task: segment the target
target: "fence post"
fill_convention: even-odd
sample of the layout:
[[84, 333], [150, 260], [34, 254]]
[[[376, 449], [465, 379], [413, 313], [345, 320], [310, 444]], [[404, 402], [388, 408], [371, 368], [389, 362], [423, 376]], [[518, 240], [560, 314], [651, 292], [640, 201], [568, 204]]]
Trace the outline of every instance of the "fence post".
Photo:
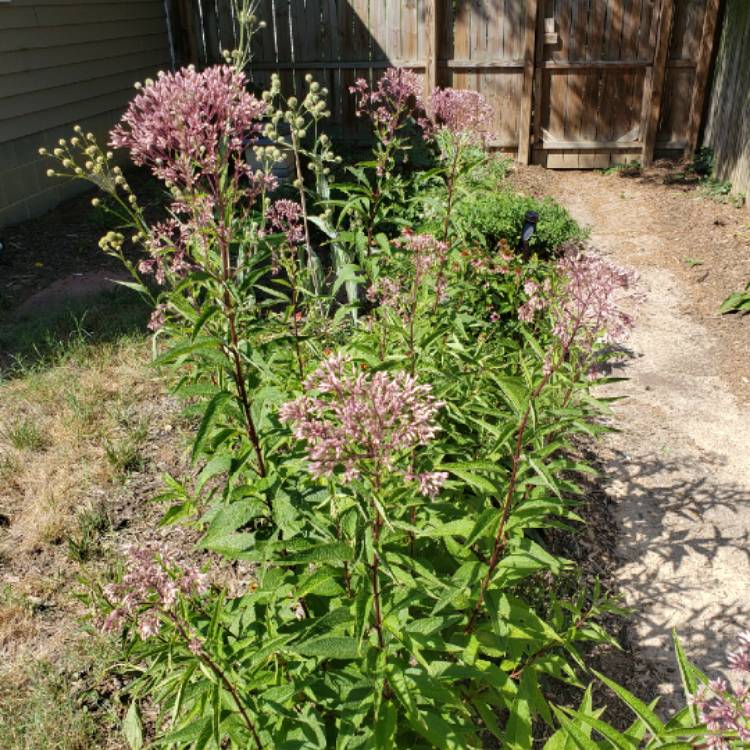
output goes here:
[[425, 5], [424, 33], [425, 65], [425, 94], [426, 98], [436, 88], [438, 80], [439, 14], [441, 0], [426, 0]]
[[687, 136], [687, 141], [684, 154], [686, 158], [690, 157], [695, 153], [703, 114], [706, 93], [716, 35], [717, 22], [720, 4], [720, 0], [708, 0], [704, 20], [699, 57], [697, 63]]
[[674, 0], [662, 0], [659, 21], [657, 38], [653, 64], [644, 87], [643, 108], [641, 128], [642, 145], [641, 162], [643, 166], [650, 166], [653, 161], [663, 93], [664, 84], [674, 10]]
[[[531, 127], [533, 104], [535, 65], [535, 59], [538, 7], [538, 0], [529, 0], [526, 4], [526, 16], [524, 40], [524, 65], [521, 106], [520, 105], [517, 161], [522, 164], [529, 165], [531, 145]], [[537, 92], [538, 100], [541, 96], [541, 92]], [[536, 106], [540, 105], [539, 99]]]

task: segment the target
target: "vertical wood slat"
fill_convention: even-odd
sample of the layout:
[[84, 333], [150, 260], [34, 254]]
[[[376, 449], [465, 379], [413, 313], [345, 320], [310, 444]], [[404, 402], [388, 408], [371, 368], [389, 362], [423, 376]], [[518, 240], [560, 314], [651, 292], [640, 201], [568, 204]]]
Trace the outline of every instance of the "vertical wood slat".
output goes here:
[[699, 57], [697, 63], [687, 134], [687, 142], [684, 155], [688, 157], [692, 156], [696, 149], [705, 100], [711, 61], [716, 37], [717, 23], [720, 5], [720, 0], [708, 0], [705, 12]]
[[223, 60], [219, 40], [218, 20], [216, 12], [216, 5], [214, 0], [200, 0], [203, 25], [203, 33], [206, 57], [205, 62], [206, 65], [213, 65], [219, 63]]
[[234, 50], [236, 43], [231, 0], [216, 0], [216, 10], [218, 18], [218, 31], [220, 48], [222, 52], [228, 50]]
[[549, 108], [549, 87], [545, 85], [545, 74], [542, 64], [545, 60], [544, 33], [544, 21], [548, 11], [549, 0], [537, 0], [539, 6], [537, 10], [537, 16], [535, 48], [535, 64], [534, 83], [532, 96], [533, 108], [533, 132], [532, 143], [539, 145], [542, 141], [542, 123], [543, 113]]
[[[529, 164], [531, 145], [531, 132], [533, 104], [536, 44], [539, 4], [538, 0], [527, 0], [526, 7], [526, 17], [523, 52], [524, 68], [520, 112], [519, 117], [518, 150], [517, 159], [522, 164]], [[538, 99], [537, 107], [541, 104]]]
[[650, 166], [653, 161], [666, 70], [666, 66], [670, 43], [670, 35], [673, 21], [675, 0], [662, 0], [660, 9], [654, 63], [648, 74], [644, 90], [641, 131], [642, 145], [641, 162], [643, 166]]
[[425, 80], [425, 96], [429, 95], [438, 84], [439, 31], [439, 22], [440, 0], [424, 0], [424, 38]]

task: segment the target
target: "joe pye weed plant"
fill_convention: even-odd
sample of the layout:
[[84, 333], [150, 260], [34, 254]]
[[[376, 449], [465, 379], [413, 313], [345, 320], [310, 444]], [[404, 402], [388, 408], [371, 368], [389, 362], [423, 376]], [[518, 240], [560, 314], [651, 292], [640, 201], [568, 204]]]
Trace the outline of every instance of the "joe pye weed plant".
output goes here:
[[[611, 641], [597, 618], [617, 608], [603, 593], [574, 588], [575, 566], [546, 548], [550, 530], [572, 530], [579, 490], [573, 477], [588, 468], [570, 459], [573, 436], [599, 432], [589, 379], [631, 326], [619, 303], [632, 293], [632, 275], [572, 245], [557, 259], [524, 261], [503, 244], [496, 249], [470, 244], [454, 220], [455, 197], [470, 189], [470, 173], [486, 161], [492, 111], [477, 93], [438, 89], [422, 103], [420, 79], [408, 71], [388, 70], [380, 81], [355, 85], [359, 113], [373, 123], [373, 158], [343, 171], [325, 131], [327, 92], [308, 76], [305, 97], [284, 99], [277, 77], [259, 98], [249, 93], [243, 67], [251, 57], [244, 46], [222, 66], [162, 74], [142, 86], [109, 141], [163, 183], [168, 216], [150, 224], [113, 156], [80, 130], [55, 150], [60, 174], [90, 180], [104, 191], [121, 227], [102, 238], [102, 249], [122, 260], [134, 279], [128, 284], [152, 303], [158, 363], [199, 421], [192, 452], [200, 473], [193, 484], [167, 477], [165, 524], [182, 524], [200, 532], [199, 549], [172, 550], [149, 544], [132, 550], [121, 577], [95, 592], [105, 630], [122, 633], [128, 661], [136, 671], [124, 729], [133, 748], [144, 742], [138, 705], [145, 700], [158, 707], [153, 746], [176, 748], [482, 748], [489, 741], [520, 749], [573, 723], [550, 703], [556, 681], [584, 689], [586, 645]], [[411, 170], [407, 155], [418, 137], [434, 150], [434, 168]], [[279, 188], [272, 168], [290, 153], [296, 169], [292, 186]], [[256, 19], [247, 11], [243, 39], [249, 45]], [[222, 564], [235, 572], [232, 587], [222, 575]]]

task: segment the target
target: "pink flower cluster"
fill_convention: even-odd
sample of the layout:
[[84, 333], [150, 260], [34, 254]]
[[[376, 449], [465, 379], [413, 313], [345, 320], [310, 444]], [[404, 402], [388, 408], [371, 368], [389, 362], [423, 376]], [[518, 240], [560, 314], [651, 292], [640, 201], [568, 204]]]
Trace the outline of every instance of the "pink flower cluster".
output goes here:
[[175, 218], [153, 224], [145, 241], [145, 246], [150, 256], [138, 262], [138, 269], [141, 274], [148, 275], [154, 275], [156, 282], [160, 285], [165, 285], [168, 273], [177, 278], [182, 278], [194, 268], [188, 257], [188, 241], [200, 235], [191, 222], [185, 223]]
[[[718, 750], [730, 750], [734, 745], [733, 739], [737, 738], [744, 743], [750, 743], [750, 686], [746, 682], [734, 692], [724, 679], [718, 678], [710, 681], [707, 687], [702, 687], [693, 699], [694, 705], [698, 708], [701, 720], [714, 734], [705, 738], [706, 746]], [[750, 674], [750, 632], [743, 632], [738, 637], [739, 647], [728, 655], [729, 668]]]
[[637, 282], [638, 276], [634, 271], [625, 269], [597, 255], [574, 249], [564, 255], [557, 264], [558, 273], [566, 279], [562, 297], [555, 310], [554, 333], [566, 347], [579, 332], [584, 332], [584, 345], [590, 349], [598, 338], [608, 344], [621, 344], [628, 338], [634, 323], [632, 316], [624, 311], [620, 305], [625, 294], [631, 290]]
[[551, 284], [549, 279], [546, 279], [542, 286], [532, 280], [527, 280], [524, 284], [524, 291], [528, 298], [526, 302], [519, 307], [518, 314], [519, 319], [524, 322], [529, 323], [533, 322], [537, 312], [545, 309], [548, 305], [548, 297], [551, 290]]
[[430, 385], [419, 385], [412, 376], [402, 372], [392, 375], [382, 371], [369, 376], [362, 372], [353, 373], [354, 365], [346, 356], [332, 356], [304, 383], [306, 395], [284, 405], [280, 411], [280, 421], [292, 424], [294, 437], [307, 442], [311, 472], [315, 477], [332, 476], [338, 467], [343, 467], [343, 481], [350, 482], [363, 475], [379, 483], [385, 471], [419, 483], [422, 494], [434, 497], [448, 476], [442, 472], [416, 473], [411, 465], [402, 473], [396, 463], [405, 458], [411, 462], [413, 450], [431, 441], [439, 430], [435, 420], [442, 403], [432, 397]]
[[[409, 260], [414, 272], [413, 278], [400, 280], [389, 277], [383, 277], [370, 286], [367, 293], [368, 299], [373, 302], [378, 301], [381, 305], [395, 309], [403, 316], [409, 312], [407, 308], [414, 303], [407, 300], [408, 292], [405, 288], [408, 283], [413, 288], [419, 289], [429, 274], [438, 271], [444, 262], [448, 252], [448, 245], [429, 234], [415, 234], [406, 228], [402, 233], [402, 237], [394, 242], [394, 245], [407, 251]], [[444, 291], [445, 279], [441, 277], [438, 281], [437, 295], [441, 297]]]
[[303, 242], [305, 238], [303, 221], [303, 210], [301, 205], [297, 202], [287, 199], [280, 199], [273, 203], [269, 208], [267, 212], [267, 218], [272, 228], [285, 234], [286, 240], [290, 246], [295, 246]]
[[494, 112], [492, 108], [481, 94], [475, 91], [449, 88], [436, 88], [426, 102], [425, 117], [420, 120], [426, 139], [432, 139], [439, 131], [448, 131], [456, 138], [465, 143], [483, 146], [493, 137]]
[[437, 240], [432, 234], [415, 234], [406, 228], [402, 233], [402, 237], [394, 242], [396, 246], [404, 248], [410, 253], [415, 272], [416, 282], [419, 285], [427, 274], [441, 266], [445, 259], [448, 252], [448, 246], [445, 242]]
[[375, 88], [371, 90], [366, 80], [362, 78], [357, 80], [349, 91], [357, 96], [356, 113], [358, 117], [369, 116], [376, 128], [381, 134], [385, 143], [389, 143], [406, 123], [407, 119], [421, 106], [421, 87], [420, 77], [412, 71], [400, 68], [388, 68], [379, 80]]
[[583, 350], [591, 351], [597, 341], [618, 345], [627, 339], [633, 325], [633, 317], [622, 309], [621, 304], [629, 292], [633, 303], [637, 298], [631, 291], [637, 280], [637, 275], [597, 255], [573, 247], [556, 263], [556, 269], [562, 280], [562, 287], [552, 294], [548, 282], [541, 286], [533, 281], [527, 281], [523, 287], [529, 299], [519, 308], [518, 315], [523, 322], [532, 322], [537, 312], [550, 307], [553, 319], [553, 333], [567, 351], [574, 342]]
[[244, 150], [249, 140], [261, 131], [260, 121], [268, 106], [247, 92], [245, 75], [228, 66], [214, 66], [198, 73], [192, 66], [173, 73], [160, 73], [155, 82], [148, 82], [130, 104], [121, 121], [111, 132], [110, 143], [117, 148], [128, 148], [135, 164], [148, 166], [157, 177], [183, 187], [191, 187], [201, 176], [215, 176], [221, 169], [229, 153], [240, 171], [250, 171], [244, 163]]
[[168, 612], [174, 608], [180, 594], [188, 596], [203, 595], [208, 589], [207, 576], [194, 567], [184, 567], [170, 554], [160, 553], [152, 546], [131, 548], [126, 565], [126, 571], [121, 582], [110, 584], [104, 588], [104, 595], [113, 608], [101, 626], [104, 633], [118, 630], [129, 616], [137, 620], [140, 636], [144, 640], [158, 633], [160, 629], [159, 611]]

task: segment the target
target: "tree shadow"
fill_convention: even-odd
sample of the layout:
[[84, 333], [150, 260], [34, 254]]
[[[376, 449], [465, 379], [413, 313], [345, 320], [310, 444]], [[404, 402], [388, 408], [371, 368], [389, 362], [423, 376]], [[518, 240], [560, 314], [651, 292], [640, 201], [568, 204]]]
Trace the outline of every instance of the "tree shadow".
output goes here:
[[616, 578], [635, 609], [633, 623], [638, 636], [633, 649], [677, 687], [680, 680], [671, 646], [672, 630], [676, 629], [690, 657], [705, 671], [712, 674], [725, 671], [727, 649], [733, 647], [733, 637], [740, 630], [747, 628], [750, 616], [745, 585], [750, 578], [750, 498], [746, 487], [722, 480], [718, 471], [719, 457], [710, 457], [700, 466], [692, 456], [632, 455], [620, 449], [610, 449], [601, 461], [607, 484], [605, 491], [616, 499], [614, 512], [619, 528], [618, 557], [621, 564]]

